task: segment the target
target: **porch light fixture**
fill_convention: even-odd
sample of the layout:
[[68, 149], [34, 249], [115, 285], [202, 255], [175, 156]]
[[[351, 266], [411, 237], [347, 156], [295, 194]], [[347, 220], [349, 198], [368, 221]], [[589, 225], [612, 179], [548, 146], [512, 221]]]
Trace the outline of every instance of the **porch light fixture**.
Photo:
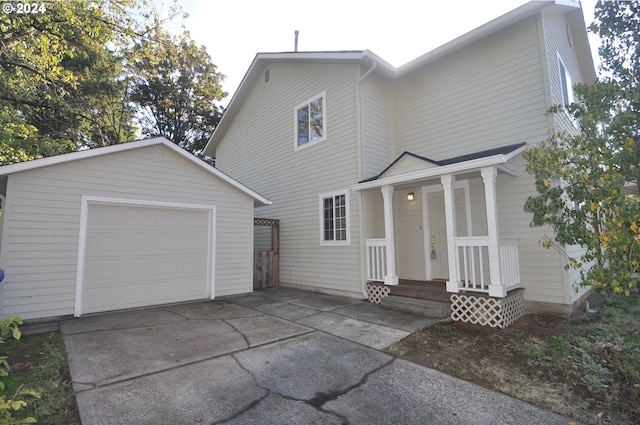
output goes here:
[[407, 200], [409, 201], [413, 201], [414, 199], [414, 194], [413, 192], [409, 192], [407, 195]]

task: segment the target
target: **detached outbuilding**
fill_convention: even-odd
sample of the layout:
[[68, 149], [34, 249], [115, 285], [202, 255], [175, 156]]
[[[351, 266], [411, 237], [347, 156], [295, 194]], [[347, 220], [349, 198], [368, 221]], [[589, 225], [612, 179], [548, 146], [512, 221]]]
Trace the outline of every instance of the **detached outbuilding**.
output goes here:
[[0, 317], [16, 313], [25, 320], [92, 313], [203, 299], [252, 291], [253, 233], [254, 205], [265, 205], [270, 201], [163, 138], [154, 138], [0, 167], [0, 194], [2, 198], [2, 218], [0, 246], [0, 266], [5, 272], [5, 278], [0, 284]]

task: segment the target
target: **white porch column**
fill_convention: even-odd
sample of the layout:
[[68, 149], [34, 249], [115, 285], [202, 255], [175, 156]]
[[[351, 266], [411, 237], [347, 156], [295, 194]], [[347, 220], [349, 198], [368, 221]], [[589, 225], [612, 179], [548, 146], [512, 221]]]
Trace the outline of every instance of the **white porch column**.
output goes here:
[[395, 245], [394, 223], [393, 210], [393, 198], [394, 188], [390, 185], [386, 185], [381, 187], [384, 203], [384, 221], [385, 229], [386, 251], [386, 265], [387, 273], [384, 277], [384, 285], [398, 285], [399, 281], [396, 270]]
[[448, 292], [454, 293], [458, 293], [460, 286], [456, 264], [455, 231], [456, 227], [455, 200], [455, 178], [452, 174], [441, 175], [441, 181], [444, 193], [445, 215], [447, 242], [448, 265], [449, 275], [449, 279], [446, 283], [446, 288]]
[[500, 270], [499, 249], [498, 215], [497, 204], [496, 187], [497, 167], [490, 167], [482, 168], [481, 173], [484, 184], [485, 197], [489, 244], [488, 248], [490, 276], [489, 295], [493, 297], [506, 297], [507, 293], [506, 289], [501, 282]]

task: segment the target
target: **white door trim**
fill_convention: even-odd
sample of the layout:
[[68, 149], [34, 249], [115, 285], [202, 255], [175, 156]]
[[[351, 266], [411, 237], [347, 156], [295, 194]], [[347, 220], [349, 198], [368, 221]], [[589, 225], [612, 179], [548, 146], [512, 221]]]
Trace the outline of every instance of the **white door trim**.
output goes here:
[[[431, 263], [429, 260], [429, 254], [431, 251], [431, 228], [430, 224], [428, 194], [432, 193], [443, 192], [442, 184], [422, 186], [422, 196], [423, 228], [423, 232], [425, 259], [425, 276], [426, 280], [433, 280], [433, 271]], [[455, 181], [454, 189], [463, 189], [465, 201], [465, 208], [466, 224], [468, 236], [472, 236], [472, 220], [470, 203], [469, 182], [468, 180]]]
[[86, 244], [86, 238], [88, 219], [88, 212], [90, 204], [113, 205], [121, 205], [178, 209], [209, 211], [209, 227], [208, 231], [210, 256], [208, 265], [209, 283], [207, 297], [212, 300], [215, 298], [215, 251], [216, 207], [211, 205], [204, 205], [153, 201], [89, 196], [83, 195], [81, 203], [79, 233], [78, 252], [75, 295], [74, 316], [78, 317], [83, 313], [82, 309], [85, 254]]

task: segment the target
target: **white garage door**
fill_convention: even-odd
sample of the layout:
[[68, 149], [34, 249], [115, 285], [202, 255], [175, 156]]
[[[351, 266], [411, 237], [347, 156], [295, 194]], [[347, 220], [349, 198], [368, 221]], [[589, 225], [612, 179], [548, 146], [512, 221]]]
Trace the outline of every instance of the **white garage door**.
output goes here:
[[82, 301], [79, 314], [99, 312], [209, 298], [211, 294], [211, 276], [212, 270], [211, 242], [212, 210], [147, 206], [135, 206], [127, 204], [111, 204], [89, 203], [87, 207], [85, 247], [81, 297]]

